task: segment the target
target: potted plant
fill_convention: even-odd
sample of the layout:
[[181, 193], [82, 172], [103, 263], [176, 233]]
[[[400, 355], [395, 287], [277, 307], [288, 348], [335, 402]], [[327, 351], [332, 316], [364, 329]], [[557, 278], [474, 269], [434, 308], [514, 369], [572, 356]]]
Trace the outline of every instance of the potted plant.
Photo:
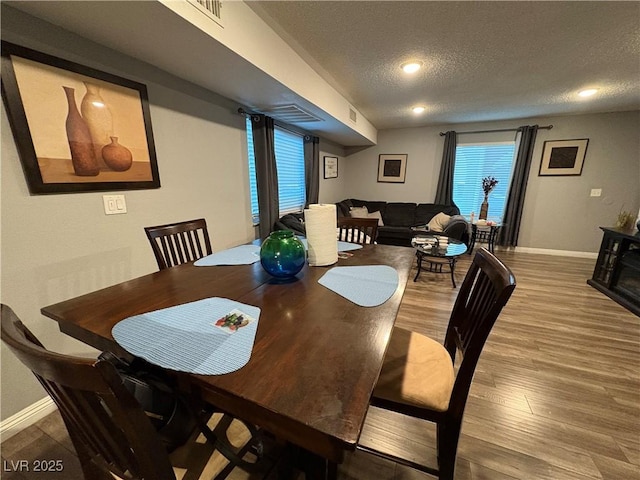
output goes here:
[[634, 215], [630, 211], [621, 210], [617, 216], [616, 227], [623, 229], [631, 229], [632, 226], [635, 219]]
[[484, 194], [484, 201], [482, 202], [479, 217], [482, 221], [487, 219], [488, 209], [488, 196], [490, 192], [494, 189], [498, 182], [498, 180], [494, 177], [486, 177], [482, 179], [482, 186]]

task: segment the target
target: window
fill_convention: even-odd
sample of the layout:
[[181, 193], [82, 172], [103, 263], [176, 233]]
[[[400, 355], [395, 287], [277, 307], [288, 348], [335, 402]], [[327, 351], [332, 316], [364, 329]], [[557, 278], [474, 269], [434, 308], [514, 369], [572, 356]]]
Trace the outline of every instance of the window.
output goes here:
[[463, 215], [468, 215], [474, 211], [477, 218], [484, 195], [482, 188], [482, 178], [490, 176], [497, 178], [498, 183], [489, 196], [488, 219], [503, 219], [507, 197], [513, 170], [515, 146], [515, 142], [464, 144], [456, 146], [456, 156], [454, 170], [453, 199]]
[[[274, 127], [274, 142], [278, 180], [279, 204], [280, 216], [289, 213], [302, 211], [306, 200], [304, 151], [304, 144], [302, 135], [294, 133], [278, 126]], [[246, 121], [251, 201], [252, 215], [254, 224], [259, 223], [259, 210], [257, 196], [257, 185], [251, 121], [248, 117]]]
[[302, 136], [283, 129], [276, 126], [274, 131], [275, 151], [278, 176], [278, 184], [280, 215], [295, 212], [301, 212], [304, 207], [306, 198], [305, 179], [304, 148], [304, 144]]

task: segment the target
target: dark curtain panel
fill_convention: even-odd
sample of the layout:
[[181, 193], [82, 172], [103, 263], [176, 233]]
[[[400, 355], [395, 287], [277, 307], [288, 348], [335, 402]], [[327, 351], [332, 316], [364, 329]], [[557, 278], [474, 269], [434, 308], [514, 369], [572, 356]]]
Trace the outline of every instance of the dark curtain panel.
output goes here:
[[507, 246], [516, 246], [518, 238], [526, 190], [538, 125], [532, 126], [523, 126], [518, 128], [520, 139], [518, 150], [516, 156], [513, 176], [507, 199], [504, 218], [500, 236], [500, 245]]
[[306, 208], [308, 205], [318, 203], [319, 191], [319, 138], [314, 136], [306, 135], [304, 137], [304, 151], [305, 173], [306, 203]]
[[259, 226], [259, 234], [261, 239], [267, 238], [279, 216], [279, 205], [278, 182], [275, 153], [274, 134], [274, 123], [273, 119], [264, 115], [252, 115], [253, 137], [256, 171], [257, 193], [260, 219]]
[[443, 156], [434, 203], [446, 205], [455, 205], [453, 201], [453, 182], [457, 136], [456, 131], [448, 131], [445, 135]]

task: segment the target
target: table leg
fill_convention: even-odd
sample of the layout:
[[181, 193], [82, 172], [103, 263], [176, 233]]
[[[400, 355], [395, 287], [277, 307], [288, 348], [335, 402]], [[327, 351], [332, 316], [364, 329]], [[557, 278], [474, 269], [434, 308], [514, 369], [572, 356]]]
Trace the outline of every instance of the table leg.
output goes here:
[[327, 460], [326, 461], [324, 471], [324, 478], [327, 480], [337, 480], [338, 476], [338, 465], [334, 462]]
[[272, 476], [266, 477], [270, 480], [293, 480], [299, 478], [298, 473], [303, 472], [305, 480], [337, 480], [338, 474], [338, 464], [335, 462], [322, 457], [294, 445], [289, 445], [288, 453], [282, 460], [275, 470], [275, 478]]
[[495, 239], [497, 232], [497, 228], [491, 227], [490, 228], [488, 243], [488, 249], [492, 254], [494, 253]]
[[453, 283], [453, 288], [456, 288], [456, 284], [454, 274], [456, 262], [456, 258], [451, 258], [453, 259], [450, 259], [449, 263], [451, 275], [452, 285]]
[[468, 252], [469, 255], [471, 255], [473, 250], [475, 246], [477, 233], [477, 227], [474, 225], [472, 225], [472, 230], [469, 247]]
[[414, 282], [416, 282], [419, 276], [421, 269], [422, 265], [423, 255], [418, 251], [416, 251], [417, 263], [417, 271], [416, 275], [414, 279]]
[[336, 463], [320, 457], [317, 457], [309, 462], [303, 470], [305, 475], [305, 480], [337, 480], [338, 472], [338, 467]]

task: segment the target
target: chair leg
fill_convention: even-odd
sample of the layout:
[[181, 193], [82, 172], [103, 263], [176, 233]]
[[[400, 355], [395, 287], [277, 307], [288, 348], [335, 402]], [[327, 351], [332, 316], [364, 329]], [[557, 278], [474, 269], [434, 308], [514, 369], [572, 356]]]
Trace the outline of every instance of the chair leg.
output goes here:
[[439, 480], [454, 480], [454, 476], [457, 450], [461, 424], [457, 422], [444, 423], [440, 421], [437, 425], [437, 451], [439, 475]]
[[106, 480], [113, 479], [114, 477], [94, 463], [90, 455], [85, 450], [83, 443], [75, 440], [75, 435], [68, 429], [69, 434], [77, 454], [85, 480]]

